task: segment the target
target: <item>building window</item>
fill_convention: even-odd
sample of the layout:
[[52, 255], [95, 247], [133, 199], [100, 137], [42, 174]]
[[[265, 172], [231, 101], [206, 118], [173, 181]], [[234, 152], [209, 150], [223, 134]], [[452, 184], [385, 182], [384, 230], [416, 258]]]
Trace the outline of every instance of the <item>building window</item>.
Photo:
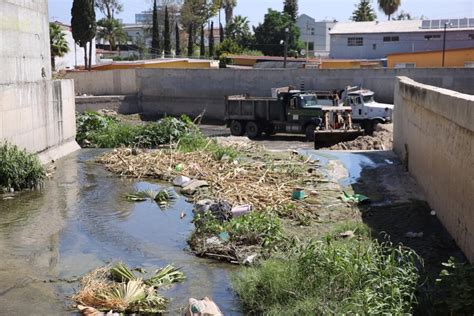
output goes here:
[[314, 49], [314, 42], [308, 42], [306, 43], [308, 51], [313, 51]]
[[375, 50], [376, 50], [377, 45], [376, 44], [372, 44], [372, 49]]
[[470, 34], [468, 35], [469, 39], [474, 40], [474, 34]]
[[398, 69], [405, 68], [416, 68], [416, 63], [398, 63], [396, 64], [395, 64], [394, 68]]
[[385, 36], [383, 39], [384, 42], [398, 42], [399, 40], [399, 36]]
[[465, 62], [464, 65], [465, 68], [474, 68], [474, 61], [467, 61], [469, 62]]
[[437, 40], [441, 39], [441, 35], [426, 35], [424, 36], [425, 40]]
[[361, 37], [349, 37], [348, 40], [348, 46], [363, 46], [363, 38]]

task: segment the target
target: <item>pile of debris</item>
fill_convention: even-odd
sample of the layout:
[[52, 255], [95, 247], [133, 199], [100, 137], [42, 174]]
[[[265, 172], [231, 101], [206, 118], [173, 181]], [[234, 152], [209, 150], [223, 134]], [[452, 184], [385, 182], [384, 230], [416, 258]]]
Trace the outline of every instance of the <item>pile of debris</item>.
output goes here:
[[367, 135], [358, 137], [354, 140], [346, 142], [342, 142], [335, 145], [328, 149], [335, 150], [391, 150], [393, 147], [393, 124], [378, 124], [372, 136]]
[[251, 140], [247, 137], [231, 136], [227, 136], [229, 137], [214, 137], [218, 144], [225, 147], [229, 147], [240, 151], [259, 151], [263, 149], [263, 146], [262, 146]]
[[197, 187], [209, 187], [205, 190], [190, 190], [196, 200], [205, 198], [220, 199], [227, 201], [233, 205], [250, 204], [257, 210], [263, 210], [269, 207], [276, 209], [287, 206], [292, 200], [292, 192], [294, 188], [305, 184], [317, 182], [318, 178], [313, 172], [317, 169], [309, 160], [303, 161], [300, 156], [293, 155], [283, 160], [267, 159], [260, 157], [235, 160], [216, 160], [210, 152], [198, 151], [185, 153], [174, 150], [164, 150], [142, 151], [127, 149], [117, 149], [100, 157], [98, 161], [104, 164], [109, 171], [125, 176], [140, 178], [153, 178], [171, 182], [179, 176], [184, 176], [193, 180]]

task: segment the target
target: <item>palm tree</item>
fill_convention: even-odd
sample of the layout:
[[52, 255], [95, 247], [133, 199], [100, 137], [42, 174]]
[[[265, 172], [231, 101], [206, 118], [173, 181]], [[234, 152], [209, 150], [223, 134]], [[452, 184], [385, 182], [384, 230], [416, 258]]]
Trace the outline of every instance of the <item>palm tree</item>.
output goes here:
[[68, 44], [65, 38], [66, 34], [64, 33], [59, 25], [55, 23], [49, 23], [50, 40], [51, 60], [51, 65], [54, 72], [55, 68], [55, 57], [61, 57], [65, 55], [69, 50]]
[[359, 4], [357, 5], [356, 6], [356, 10], [354, 10], [351, 19], [352, 20], [356, 22], [369, 21], [374, 21], [377, 17], [373, 9], [370, 4], [370, 0], [361, 0]]
[[105, 39], [109, 44], [109, 48], [112, 52], [116, 50], [117, 43], [121, 43], [127, 40], [127, 36], [122, 27], [122, 24], [117, 19], [113, 19], [103, 18], [97, 22], [98, 27], [99, 26], [97, 35], [99, 39]]
[[237, 0], [222, 0], [222, 7], [223, 7], [225, 12], [225, 16], [226, 24], [230, 24], [233, 18], [233, 11], [237, 4]]
[[401, 4], [401, 0], [378, 0], [379, 8], [388, 16], [388, 20], [391, 20], [391, 15], [397, 11]]

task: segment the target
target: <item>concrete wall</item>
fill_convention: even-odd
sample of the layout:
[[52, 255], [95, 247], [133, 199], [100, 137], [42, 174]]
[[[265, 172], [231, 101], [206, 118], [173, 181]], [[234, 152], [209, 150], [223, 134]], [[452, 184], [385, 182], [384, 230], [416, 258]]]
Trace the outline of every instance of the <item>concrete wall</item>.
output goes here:
[[187, 69], [132, 69], [95, 72], [72, 72], [67, 74], [67, 78], [75, 79], [76, 94], [107, 95], [137, 95], [138, 105], [137, 110], [148, 114], [162, 114], [179, 115], [183, 114], [196, 115], [205, 110], [207, 118], [211, 119], [222, 120], [224, 113], [224, 99], [225, 95], [248, 93], [255, 96], [270, 96], [271, 88], [292, 85], [299, 88], [302, 83], [306, 89], [324, 90], [329, 89], [342, 89], [347, 85], [359, 84], [376, 92], [376, 99], [381, 102], [393, 103], [393, 94], [396, 76], [405, 75], [427, 84], [431, 84], [467, 93], [474, 93], [474, 69], [340, 69], [336, 70], [298, 69], [256, 69], [252, 70], [234, 69]]
[[78, 96], [75, 98], [76, 102], [76, 111], [82, 113], [88, 111], [97, 111], [103, 109], [113, 110], [119, 113], [124, 114], [133, 114], [139, 112], [137, 100], [136, 96], [117, 95], [119, 96]]
[[27, 149], [31, 152], [40, 153], [40, 159], [45, 162], [52, 159], [56, 159], [78, 148], [75, 139], [75, 118], [74, 85], [73, 80], [57, 81], [51, 81], [48, 14], [47, 1], [5, 0], [0, 0], [0, 140], [5, 139]]
[[429, 203], [470, 261], [474, 263], [474, 126], [474, 96], [418, 83], [405, 77], [400, 77], [395, 89], [394, 140], [394, 150], [401, 158], [407, 162], [409, 171], [416, 179], [423, 189]]

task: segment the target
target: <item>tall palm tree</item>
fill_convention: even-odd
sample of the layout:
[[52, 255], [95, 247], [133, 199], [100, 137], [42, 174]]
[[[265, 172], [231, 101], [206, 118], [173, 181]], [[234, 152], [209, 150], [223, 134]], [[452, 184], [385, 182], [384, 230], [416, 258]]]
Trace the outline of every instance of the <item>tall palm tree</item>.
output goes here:
[[55, 57], [61, 57], [65, 55], [69, 50], [68, 44], [65, 38], [66, 34], [64, 33], [59, 25], [55, 23], [49, 23], [50, 40], [51, 60], [51, 65], [54, 72], [55, 68]]
[[223, 7], [225, 12], [225, 16], [226, 24], [230, 24], [233, 18], [233, 11], [237, 4], [237, 0], [221, 0], [222, 2], [222, 7]]
[[388, 16], [388, 20], [391, 20], [391, 15], [397, 11], [401, 4], [401, 0], [378, 0], [379, 8]]
[[106, 40], [109, 44], [109, 48], [112, 52], [116, 50], [117, 43], [122, 43], [127, 40], [127, 36], [122, 27], [122, 24], [117, 19], [113, 19], [103, 18], [97, 22], [98, 30], [97, 34], [98, 38]]

